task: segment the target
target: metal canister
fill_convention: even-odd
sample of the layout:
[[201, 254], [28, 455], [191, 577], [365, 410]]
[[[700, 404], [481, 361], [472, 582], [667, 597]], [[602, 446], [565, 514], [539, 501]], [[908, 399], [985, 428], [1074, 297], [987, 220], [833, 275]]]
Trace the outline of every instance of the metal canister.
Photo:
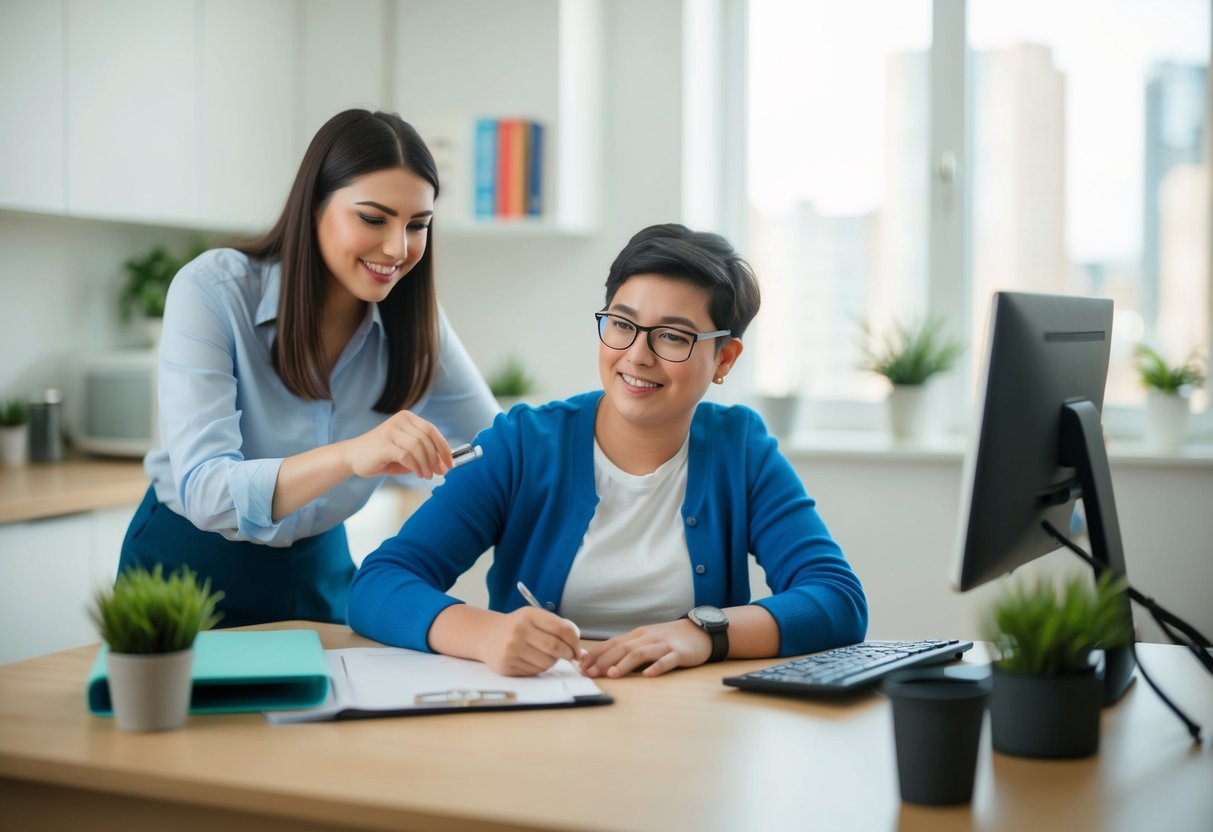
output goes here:
[[48, 388], [32, 400], [29, 405], [30, 459], [37, 462], [50, 462], [62, 460], [65, 452], [63, 437], [63, 409], [62, 392], [54, 388]]

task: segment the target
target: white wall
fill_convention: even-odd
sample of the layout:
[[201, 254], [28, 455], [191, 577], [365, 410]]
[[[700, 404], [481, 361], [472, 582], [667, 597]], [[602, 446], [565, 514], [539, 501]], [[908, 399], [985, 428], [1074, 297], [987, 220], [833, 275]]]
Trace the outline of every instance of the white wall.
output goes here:
[[194, 236], [190, 231], [76, 219], [59, 216], [0, 211], [0, 356], [0, 397], [25, 397], [48, 386], [65, 387], [72, 356], [117, 347], [142, 346], [144, 336], [137, 324], [123, 325], [119, 318], [119, 292], [125, 280], [122, 264], [131, 256], [142, 254], [155, 245], [164, 243], [177, 254], [185, 254]]

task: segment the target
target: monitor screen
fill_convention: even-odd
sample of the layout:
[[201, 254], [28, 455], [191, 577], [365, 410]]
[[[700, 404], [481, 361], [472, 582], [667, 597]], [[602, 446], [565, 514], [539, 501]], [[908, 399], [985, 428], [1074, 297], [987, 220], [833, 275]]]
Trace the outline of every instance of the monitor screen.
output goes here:
[[[999, 292], [993, 295], [984, 362], [962, 478], [959, 535], [952, 586], [964, 592], [997, 578], [1061, 546], [1042, 526], [1045, 521], [1067, 534], [1076, 499], [1083, 497], [1093, 557], [1101, 566], [1126, 574], [1100, 419], [1109, 360], [1113, 315], [1112, 300], [1070, 296]], [[1132, 668], [1131, 656], [1108, 652], [1110, 699], [1119, 695]], [[1124, 614], [1132, 618], [1126, 598]]]

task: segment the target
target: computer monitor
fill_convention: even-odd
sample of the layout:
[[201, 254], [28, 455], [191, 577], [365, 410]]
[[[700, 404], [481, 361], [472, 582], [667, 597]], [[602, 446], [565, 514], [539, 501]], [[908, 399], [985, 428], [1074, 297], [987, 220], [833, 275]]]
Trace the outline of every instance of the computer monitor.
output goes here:
[[[997, 578], [1034, 559], [1059, 548], [1058, 541], [1042, 528], [1044, 520], [1066, 533], [1077, 498], [1082, 497], [1097, 574], [1107, 569], [1126, 576], [1123, 551], [1100, 419], [1108, 366], [1113, 316], [1112, 300], [998, 291], [993, 297], [981, 379], [963, 472], [958, 547], [953, 587], [964, 592]], [[1131, 646], [1104, 651], [1105, 702], [1114, 702], [1131, 682], [1134, 664]], [[1124, 615], [1133, 621], [1128, 596], [1124, 597]]]

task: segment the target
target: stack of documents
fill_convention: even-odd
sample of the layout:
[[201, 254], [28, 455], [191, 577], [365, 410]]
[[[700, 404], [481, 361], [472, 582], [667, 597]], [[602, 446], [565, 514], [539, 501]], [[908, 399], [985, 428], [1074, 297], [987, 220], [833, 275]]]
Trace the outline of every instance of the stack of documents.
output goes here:
[[533, 677], [509, 677], [498, 674], [480, 662], [398, 648], [352, 648], [324, 651], [331, 683], [328, 699], [317, 708], [265, 713], [270, 723], [278, 724], [367, 717], [417, 715], [458, 711], [568, 707], [608, 704], [614, 700], [567, 660], [560, 660], [550, 670]]

